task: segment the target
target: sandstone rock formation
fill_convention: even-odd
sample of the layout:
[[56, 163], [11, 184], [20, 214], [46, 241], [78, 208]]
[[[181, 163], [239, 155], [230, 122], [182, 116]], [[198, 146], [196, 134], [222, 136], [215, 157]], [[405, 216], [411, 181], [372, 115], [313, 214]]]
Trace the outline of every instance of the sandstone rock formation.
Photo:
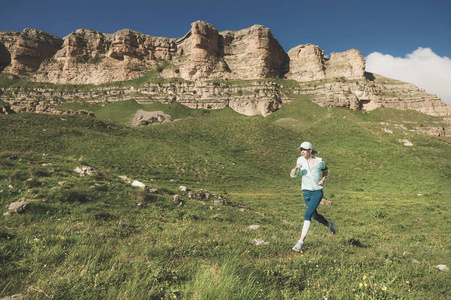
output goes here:
[[211, 25], [201, 21], [193, 23], [190, 31], [181, 39], [177, 41], [177, 52], [179, 56], [173, 60], [173, 66], [162, 73], [162, 76], [167, 78], [178, 77], [189, 80], [197, 80], [217, 78], [221, 78], [229, 72], [227, 65], [219, 55], [219, 32]]
[[104, 34], [98, 31], [81, 29], [64, 37], [64, 42], [60, 50], [54, 55], [53, 59], [45, 61], [41, 66], [40, 72], [34, 75], [34, 81], [49, 82], [57, 84], [96, 84], [133, 79], [155, 68], [160, 60], [170, 60], [173, 53], [175, 53], [176, 47], [174, 39], [154, 37], [127, 29], [119, 31], [114, 34]]
[[[62, 44], [62, 40], [59, 38], [50, 34], [34, 29], [25, 29], [22, 33], [12, 32], [4, 32], [0, 33], [0, 69], [4, 68], [3, 72], [18, 75], [28, 75], [34, 72], [38, 71], [43, 61], [52, 57], [60, 48]], [[5, 65], [9, 59], [10, 63]]]
[[[127, 29], [108, 34], [92, 30], [80, 29], [62, 39], [38, 30], [26, 29], [22, 32], [0, 32], [0, 68], [1, 76], [10, 80], [26, 76], [28, 80], [56, 84], [100, 84], [135, 79], [147, 74], [153, 74], [153, 80], [134, 88], [132, 84], [99, 86], [86, 89], [44, 85], [34, 88], [19, 87], [15, 88], [0, 87], [0, 100], [10, 104], [1, 109], [0, 113], [23, 112], [34, 112], [66, 114], [89, 112], [63, 111], [57, 110], [58, 104], [69, 101], [110, 102], [133, 99], [142, 104], [157, 102], [169, 103], [176, 101], [192, 108], [211, 109], [229, 107], [243, 114], [250, 115], [260, 114], [265, 116], [276, 110], [285, 102], [291, 101], [291, 94], [305, 94], [314, 102], [322, 106], [336, 106], [365, 111], [383, 107], [410, 109], [437, 116], [451, 116], [451, 108], [434, 95], [429, 94], [413, 85], [365, 72], [365, 61], [359, 51], [354, 49], [339, 53], [332, 53], [329, 59], [325, 58], [324, 51], [317, 46], [309, 44], [296, 46], [286, 53], [267, 27], [257, 25], [238, 31], [218, 31], [214, 26], [202, 21], [195, 21], [186, 35], [179, 39], [151, 36]], [[285, 85], [285, 81], [272, 79], [290, 79], [290, 84]]]
[[361, 55], [360, 51], [353, 49], [347, 51], [339, 53], [331, 53], [330, 58], [326, 63], [326, 78], [336, 78], [343, 77], [347, 79], [363, 79], [365, 74], [365, 61]]
[[177, 52], [180, 57], [175, 57], [170, 68], [165, 69], [161, 75], [166, 78], [179, 77], [189, 80], [213, 79], [217, 78], [224, 79], [258, 79], [272, 77], [282, 77], [288, 67], [288, 56], [267, 27], [257, 25], [236, 32], [230, 31], [219, 32], [211, 25], [202, 21], [193, 22], [190, 31], [181, 39], [177, 43]]
[[230, 78], [239, 79], [279, 78], [281, 78], [288, 70], [289, 57], [278, 42], [273, 36], [269, 29], [260, 25], [256, 25], [236, 32], [230, 31], [221, 32], [223, 46], [222, 47], [224, 58], [230, 69], [232, 74]]
[[324, 51], [320, 49], [314, 45], [308, 44], [306, 45], [300, 45], [291, 49], [288, 53], [290, 59], [289, 68], [289, 72], [284, 76], [288, 79], [291, 79], [302, 82], [320, 80], [325, 79], [325, 68], [326, 68], [325, 64]]
[[306, 45], [300, 45], [291, 49], [288, 53], [290, 60], [289, 72], [285, 76], [285, 78], [302, 82], [336, 78], [344, 78], [348, 80], [357, 79], [364, 79], [365, 75], [365, 61], [360, 52], [360, 51], [353, 49], [339, 53], [332, 53], [330, 59], [325, 59], [324, 55], [324, 51], [314, 45], [308, 44]]

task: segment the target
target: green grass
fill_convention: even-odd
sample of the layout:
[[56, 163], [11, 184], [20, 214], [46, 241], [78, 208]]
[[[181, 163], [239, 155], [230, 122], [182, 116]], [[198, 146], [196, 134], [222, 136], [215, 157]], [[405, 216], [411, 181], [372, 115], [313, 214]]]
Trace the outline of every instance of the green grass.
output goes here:
[[[268, 117], [245, 117], [228, 109], [210, 111], [189, 109], [177, 103], [144, 105], [131, 101], [92, 107], [97, 117], [24, 114], [0, 116], [0, 203], [5, 213], [9, 204], [21, 198], [29, 199], [30, 205], [26, 213], [1, 217], [0, 223], [0, 297], [22, 293], [31, 299], [384, 299], [444, 299], [451, 291], [449, 271], [439, 271], [435, 266], [441, 263], [451, 267], [450, 238], [451, 154], [449, 137], [433, 137], [410, 131], [416, 125], [431, 126], [442, 119], [416, 113], [382, 109], [365, 114], [337, 108], [322, 108], [300, 97]], [[336, 222], [339, 232], [333, 237], [317, 222], [313, 223], [303, 254], [290, 251], [301, 233], [304, 209], [299, 180], [290, 180], [289, 173], [299, 155], [297, 148], [303, 140], [311, 141], [330, 168], [330, 177], [326, 183], [325, 196], [333, 204], [320, 206], [319, 211]], [[177, 121], [154, 126], [132, 128], [125, 125], [137, 109], [168, 112]], [[182, 184], [197, 193], [208, 191], [227, 201], [228, 205], [215, 204], [213, 200], [194, 200], [178, 189]], [[72, 170], [87, 164], [97, 171], [93, 175], [83, 177]], [[146, 184], [148, 188], [143, 191], [118, 177], [123, 175]], [[256, 246], [251, 242], [258, 237], [270, 244]], [[397, 140], [408, 138], [415, 146], [407, 147]], [[181, 204], [173, 204], [174, 194], [180, 194]], [[261, 225], [257, 230], [248, 229], [249, 225]], [[404, 130], [394, 124], [405, 124]], [[393, 133], [383, 131], [389, 126]]]

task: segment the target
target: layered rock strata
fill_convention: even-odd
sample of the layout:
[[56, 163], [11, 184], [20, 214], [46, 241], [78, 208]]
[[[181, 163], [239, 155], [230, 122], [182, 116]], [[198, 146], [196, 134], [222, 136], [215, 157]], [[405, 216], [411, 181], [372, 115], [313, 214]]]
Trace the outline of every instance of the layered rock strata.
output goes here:
[[34, 29], [25, 29], [22, 33], [14, 32], [0, 32], [0, 68], [5, 73], [9, 73], [19, 75], [28, 75], [39, 70], [43, 62], [47, 59], [52, 58], [55, 54], [62, 46], [63, 40], [50, 34]]
[[76, 101], [101, 104], [119, 101], [134, 100], [141, 104], [148, 104], [156, 102], [167, 103], [178, 102], [191, 108], [208, 109], [215, 109], [229, 107], [242, 114], [251, 116], [259, 114], [265, 116], [278, 109], [283, 101], [289, 101], [281, 92], [280, 85], [274, 82], [260, 82], [256, 81], [244, 86], [235, 86], [225, 82], [220, 83], [214, 82], [199, 82], [157, 83], [150, 83], [141, 88], [102, 87], [90, 92], [85, 92], [74, 90], [61, 90], [50, 88], [42, 88], [31, 90], [24, 88], [9, 88], [0, 93], [0, 101], [9, 102], [11, 110], [18, 112], [49, 112], [56, 111], [58, 106], [63, 103]]
[[[178, 102], [192, 108], [214, 109], [228, 107], [246, 115], [253, 115], [260, 114], [265, 116], [276, 110], [284, 103], [291, 101], [293, 94], [305, 94], [314, 102], [323, 107], [342, 107], [357, 110], [368, 111], [378, 108], [413, 109], [430, 115], [441, 116], [451, 115], [451, 107], [447, 105], [437, 97], [428, 93], [412, 84], [405, 83], [373, 74], [374, 80], [370, 81], [366, 79], [347, 81], [339, 79], [305, 82], [298, 85], [288, 86], [273, 81], [223, 82], [199, 82], [149, 83], [140, 88], [112, 86], [108, 87], [100, 87], [88, 92], [73, 90], [61, 90], [50, 88], [42, 88], [30, 90], [25, 88], [12, 88], [4, 89], [0, 96], [0, 101], [12, 103], [11, 108], [16, 111], [25, 111], [20, 107], [20, 102], [27, 107], [42, 106], [46, 98], [48, 105], [55, 109], [60, 103], [75, 101], [94, 103], [104, 103], [129, 100], [135, 100], [142, 104], [157, 102], [167, 103]], [[27, 111], [34, 111], [30, 107]]]
[[301, 82], [321, 80], [326, 78], [325, 70], [326, 68], [326, 61], [324, 57], [324, 51], [320, 49], [314, 45], [309, 44], [305, 45], [300, 45], [291, 49], [288, 53], [290, 59], [289, 66], [289, 72], [284, 76], [288, 79], [292, 79]]
[[[443, 116], [451, 115], [451, 108], [434, 95], [429, 94], [413, 85], [371, 74], [365, 73], [365, 62], [360, 52], [354, 49], [339, 53], [331, 53], [329, 60], [318, 46], [308, 44], [295, 47], [286, 53], [267, 27], [257, 25], [238, 31], [218, 31], [213, 25], [200, 21], [191, 24], [191, 28], [185, 36], [179, 39], [156, 37], [125, 29], [110, 35], [92, 30], [80, 29], [62, 39], [38, 30], [26, 29], [22, 32], [0, 32], [0, 72], [9, 76], [26, 77], [33, 81], [60, 84], [99, 84], [134, 79], [149, 73], [162, 83], [148, 83], [140, 89], [115, 87], [93, 87], [86, 93], [55, 88], [30, 89], [20, 88], [0, 88], [0, 100], [10, 103], [12, 111], [56, 112], [57, 101], [71, 101], [108, 102], [133, 99], [141, 103], [176, 101], [193, 108], [214, 108], [231, 107], [241, 113], [248, 115], [260, 114], [266, 115], [279, 108], [282, 103], [290, 100], [293, 93], [309, 95], [312, 101], [322, 106], [336, 106], [359, 110], [370, 110], [382, 107], [402, 109], [412, 109], [432, 115]], [[298, 82], [289, 86], [273, 82], [271, 78], [282, 78]], [[178, 83], [163, 83], [176, 79]]]
[[34, 80], [40, 82], [49, 82], [57, 84], [98, 84], [110, 82], [128, 80], [138, 77], [155, 68], [160, 61], [169, 61], [176, 50], [175, 39], [163, 38], [146, 35], [128, 29], [119, 31], [114, 34], [104, 34], [97, 31], [80, 29], [64, 38], [63, 46], [50, 60], [46, 60], [41, 66], [40, 72], [34, 75]]
[[164, 78], [180, 77], [187, 80], [228, 79], [259, 79], [271, 77], [280, 78], [288, 69], [288, 56], [267, 27], [258, 25], [239, 31], [229, 31], [219, 32], [211, 25], [201, 21], [193, 22], [190, 31], [181, 39], [177, 43], [179, 57], [174, 57], [171, 66], [161, 73]]

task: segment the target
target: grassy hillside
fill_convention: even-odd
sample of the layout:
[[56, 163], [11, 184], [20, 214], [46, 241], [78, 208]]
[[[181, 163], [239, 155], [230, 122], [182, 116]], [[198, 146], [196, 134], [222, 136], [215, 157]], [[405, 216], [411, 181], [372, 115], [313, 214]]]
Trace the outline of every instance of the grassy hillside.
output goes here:
[[[30, 204], [24, 213], [0, 218], [0, 297], [21, 293], [31, 299], [348, 299], [443, 299], [451, 292], [449, 271], [439, 271], [435, 266], [441, 264], [451, 266], [450, 239], [451, 153], [450, 138], [429, 136], [413, 131], [417, 127], [438, 125], [442, 120], [409, 111], [380, 110], [364, 113], [335, 108], [322, 108], [299, 98], [267, 118], [242, 116], [228, 109], [215, 111], [193, 110], [177, 104], [165, 105], [157, 103], [144, 106], [131, 101], [90, 108], [98, 117], [25, 114], [0, 116], [0, 201], [3, 213], [9, 204], [24, 197]], [[301, 233], [304, 209], [299, 180], [292, 180], [288, 175], [299, 154], [297, 148], [303, 140], [310, 140], [331, 169], [324, 196], [333, 204], [319, 207], [322, 214], [335, 220], [339, 231], [334, 237], [318, 223], [313, 223], [304, 253], [295, 253], [291, 249]], [[171, 123], [133, 128], [126, 126], [137, 109], [163, 111], [178, 120]], [[178, 188], [182, 185], [189, 187], [194, 195], [215, 194], [211, 199], [192, 199]], [[90, 165], [96, 172], [89, 176], [81, 176], [73, 169]], [[147, 188], [143, 190], [118, 176], [126, 176], [146, 184]], [[268, 243], [257, 246], [251, 242], [259, 238]], [[180, 195], [181, 204], [173, 204], [174, 194]], [[414, 145], [409, 147], [398, 141], [407, 139]], [[250, 229], [249, 225], [260, 225], [258, 229]]]

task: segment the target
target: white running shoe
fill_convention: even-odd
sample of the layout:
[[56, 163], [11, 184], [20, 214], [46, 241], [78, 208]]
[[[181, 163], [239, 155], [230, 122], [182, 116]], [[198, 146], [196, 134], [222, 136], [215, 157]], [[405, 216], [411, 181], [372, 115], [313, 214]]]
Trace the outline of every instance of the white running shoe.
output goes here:
[[300, 241], [298, 241], [294, 247], [291, 249], [297, 252], [299, 252], [303, 250], [304, 248], [304, 243]]
[[335, 235], [337, 231], [336, 230], [334, 223], [334, 221], [332, 220], [330, 220], [328, 226], [328, 227], [331, 232], [331, 233]]

